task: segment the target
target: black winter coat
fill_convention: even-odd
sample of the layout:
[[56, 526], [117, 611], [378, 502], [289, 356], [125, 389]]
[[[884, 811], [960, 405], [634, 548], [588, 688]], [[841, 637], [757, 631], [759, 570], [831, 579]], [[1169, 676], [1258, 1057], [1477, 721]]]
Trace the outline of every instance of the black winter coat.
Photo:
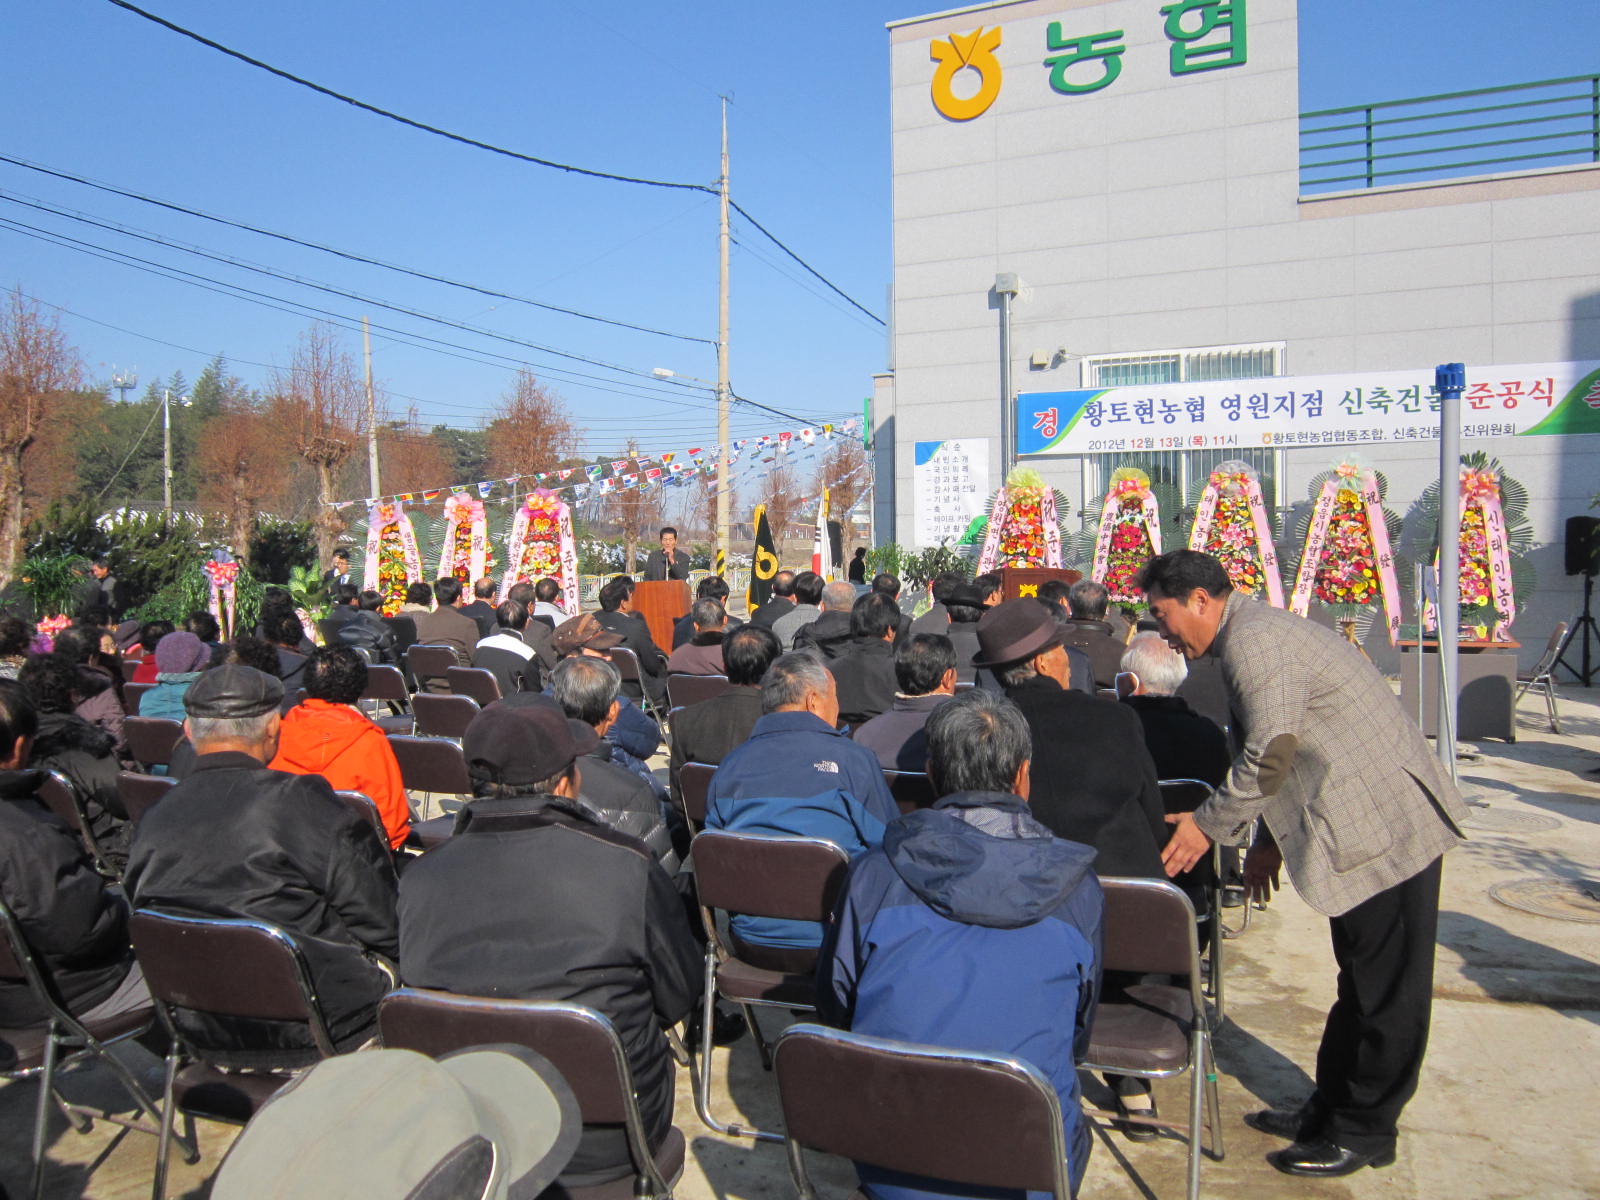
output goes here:
[[[0, 894], [19, 922], [24, 935], [71, 1010], [80, 1014], [109, 997], [127, 976], [133, 962], [126, 929], [126, 906], [95, 870], [78, 838], [35, 797], [43, 775], [36, 770], [0, 771]], [[47, 1016], [22, 981], [0, 979], [0, 1026], [20, 1028], [43, 1024]]]
[[879, 639], [854, 638], [849, 641], [842, 653], [826, 663], [836, 682], [841, 724], [856, 728], [893, 707], [897, 685], [894, 663], [894, 643]]
[[1006, 691], [1026, 717], [1033, 737], [1030, 808], [1036, 819], [1058, 836], [1095, 847], [1095, 869], [1098, 875], [1165, 878], [1159, 852], [1166, 840], [1166, 827], [1154, 764], [1144, 744], [1142, 725], [1132, 711], [1116, 702], [1062, 689], [1054, 680], [1037, 675]]
[[84, 802], [84, 808], [94, 840], [109, 863], [120, 869], [126, 862], [132, 831], [116, 785], [120, 764], [115, 754], [116, 742], [110, 733], [72, 713], [42, 713], [28, 764], [31, 769], [57, 771], [67, 778]]
[[[230, 752], [199, 755], [191, 773], [140, 819], [124, 880], [135, 905], [187, 915], [258, 919], [289, 932], [303, 951], [330, 1030], [340, 1049], [353, 1048], [372, 1035], [378, 1000], [390, 989], [390, 978], [372, 956], [394, 961], [398, 955], [395, 875], [390, 854], [367, 821], [337, 800], [323, 777], [273, 772], [248, 755]], [[221, 1018], [195, 1024], [196, 1036], [219, 1052], [207, 1056], [226, 1065], [245, 1067], [294, 1065], [315, 1058], [304, 1030], [281, 1023], [247, 1025]]]

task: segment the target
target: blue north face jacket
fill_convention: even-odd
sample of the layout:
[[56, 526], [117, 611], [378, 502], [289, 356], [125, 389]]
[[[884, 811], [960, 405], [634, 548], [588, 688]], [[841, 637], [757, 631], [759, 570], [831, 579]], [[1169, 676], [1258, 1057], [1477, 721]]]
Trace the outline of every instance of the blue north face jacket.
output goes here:
[[[1054, 837], [1028, 814], [1027, 804], [1012, 794], [972, 792], [943, 797], [933, 809], [914, 811], [888, 827], [881, 846], [854, 861], [818, 962], [819, 1015], [826, 1023], [870, 1035], [916, 1043], [1013, 1055], [1031, 1063], [1051, 1081], [1061, 1099], [1070, 1178], [1075, 1192], [1089, 1157], [1090, 1135], [1082, 1116], [1075, 1065], [1084, 1055], [1099, 991], [1103, 902], [1090, 847]], [[857, 1164], [861, 1185], [874, 1200], [942, 1200], [974, 1194], [974, 1189]]]

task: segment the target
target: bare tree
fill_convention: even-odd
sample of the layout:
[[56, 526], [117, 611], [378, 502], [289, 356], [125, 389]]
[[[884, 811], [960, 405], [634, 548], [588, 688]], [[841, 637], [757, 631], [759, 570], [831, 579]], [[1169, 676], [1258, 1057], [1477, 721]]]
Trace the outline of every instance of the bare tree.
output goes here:
[[248, 403], [231, 404], [206, 424], [198, 448], [198, 469], [201, 504], [221, 517], [229, 543], [237, 559], [248, 568], [251, 534], [257, 514], [267, 506], [275, 490], [274, 481], [284, 481], [289, 474], [289, 452], [274, 421]]
[[77, 351], [69, 345], [56, 316], [44, 317], [39, 305], [25, 297], [19, 287], [12, 291], [0, 313], [0, 498], [0, 580], [9, 581], [19, 554], [24, 511], [25, 455], [36, 439], [45, 415], [61, 394], [76, 386], [81, 372]]
[[577, 451], [579, 434], [563, 402], [557, 394], [540, 384], [531, 370], [521, 369], [512, 386], [503, 396], [487, 429], [488, 471], [491, 476], [506, 477], [548, 470]]
[[841, 436], [833, 440], [817, 470], [815, 490], [819, 493], [825, 486], [830, 492], [830, 514], [836, 519], [842, 520], [872, 482], [870, 459], [862, 443], [851, 438]]
[[357, 366], [329, 326], [319, 324], [303, 333], [289, 370], [278, 373], [269, 406], [282, 435], [290, 439], [298, 456], [316, 472], [316, 506], [312, 517], [320, 561], [329, 561], [342, 521], [332, 506], [337, 473], [358, 447], [365, 410], [365, 386]]
[[[385, 493], [417, 492], [444, 487], [452, 482], [453, 463], [444, 446], [427, 431], [417, 425], [414, 419], [407, 422], [391, 422], [379, 428], [378, 437], [382, 487]], [[360, 464], [362, 473], [358, 491], [365, 495], [366, 481], [364, 459]]]
[[[648, 483], [640, 476], [640, 486], [618, 489], [609, 496], [606, 506], [606, 517], [617, 525], [624, 541], [625, 571], [631, 575], [637, 549], [640, 543], [655, 534], [661, 521], [664, 497], [660, 487]], [[636, 443], [629, 442], [627, 456], [634, 471], [638, 471]]]
[[774, 538], [780, 545], [803, 497], [792, 465], [786, 458], [780, 457], [766, 474], [758, 479], [756, 501], [766, 506], [767, 516]]

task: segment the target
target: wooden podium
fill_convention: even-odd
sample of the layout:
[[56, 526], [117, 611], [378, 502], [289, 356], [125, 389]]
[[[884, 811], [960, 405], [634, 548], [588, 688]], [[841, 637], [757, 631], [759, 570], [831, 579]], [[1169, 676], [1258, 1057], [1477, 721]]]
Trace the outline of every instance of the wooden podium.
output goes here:
[[1074, 569], [1004, 567], [999, 570], [1002, 582], [1002, 599], [1007, 600], [1016, 599], [1024, 596], [1037, 597], [1039, 586], [1047, 581], [1060, 580], [1070, 585], [1082, 579], [1082, 573]]
[[638, 582], [632, 598], [635, 611], [645, 619], [653, 639], [664, 654], [670, 654], [672, 649], [673, 628], [676, 621], [691, 610], [691, 594], [687, 582], [680, 580]]

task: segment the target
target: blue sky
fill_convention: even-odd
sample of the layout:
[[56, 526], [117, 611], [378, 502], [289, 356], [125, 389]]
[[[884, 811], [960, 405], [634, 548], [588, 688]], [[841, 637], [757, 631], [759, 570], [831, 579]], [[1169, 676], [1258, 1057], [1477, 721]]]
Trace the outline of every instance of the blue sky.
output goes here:
[[[710, 185], [717, 175], [718, 92], [729, 93], [733, 197], [759, 221], [864, 307], [884, 316], [889, 269], [888, 22], [940, 6], [836, 0], [789, 6], [725, 2], [557, 4], [514, 0], [284, 0], [252, 5], [191, 0], [144, 0], [142, 7], [241, 51], [381, 107], [539, 157], [627, 175]], [[101, 0], [13, 1], [7, 11], [3, 154], [391, 263], [695, 339], [716, 335], [715, 197], [586, 179], [504, 159], [395, 125], [233, 61]], [[644, 451], [711, 442], [712, 408], [707, 394], [557, 356], [552, 349], [649, 374], [657, 366], [709, 380], [716, 368], [710, 345], [606, 326], [395, 274], [161, 210], [0, 162], [2, 191], [544, 347], [511, 345], [201, 259], [3, 201], [0, 217], [358, 318], [467, 347], [442, 355], [375, 333], [375, 370], [397, 416], [414, 407], [423, 422], [474, 426], [510, 382], [512, 365], [484, 352], [525, 360], [569, 402], [597, 454], [637, 436]], [[1302, 108], [1312, 109], [1597, 71], [1600, 5], [1567, 1], [1324, 0], [1300, 5]], [[63, 321], [95, 379], [136, 366], [143, 383], [181, 369], [190, 379], [220, 350], [248, 383], [264, 384], [312, 318], [241, 302], [0, 228], [0, 282], [72, 311]], [[809, 421], [856, 414], [885, 358], [882, 328], [816, 284], [760, 234], [735, 218], [731, 377], [738, 393]], [[734, 435], [775, 432], [800, 422], [739, 409]]]

